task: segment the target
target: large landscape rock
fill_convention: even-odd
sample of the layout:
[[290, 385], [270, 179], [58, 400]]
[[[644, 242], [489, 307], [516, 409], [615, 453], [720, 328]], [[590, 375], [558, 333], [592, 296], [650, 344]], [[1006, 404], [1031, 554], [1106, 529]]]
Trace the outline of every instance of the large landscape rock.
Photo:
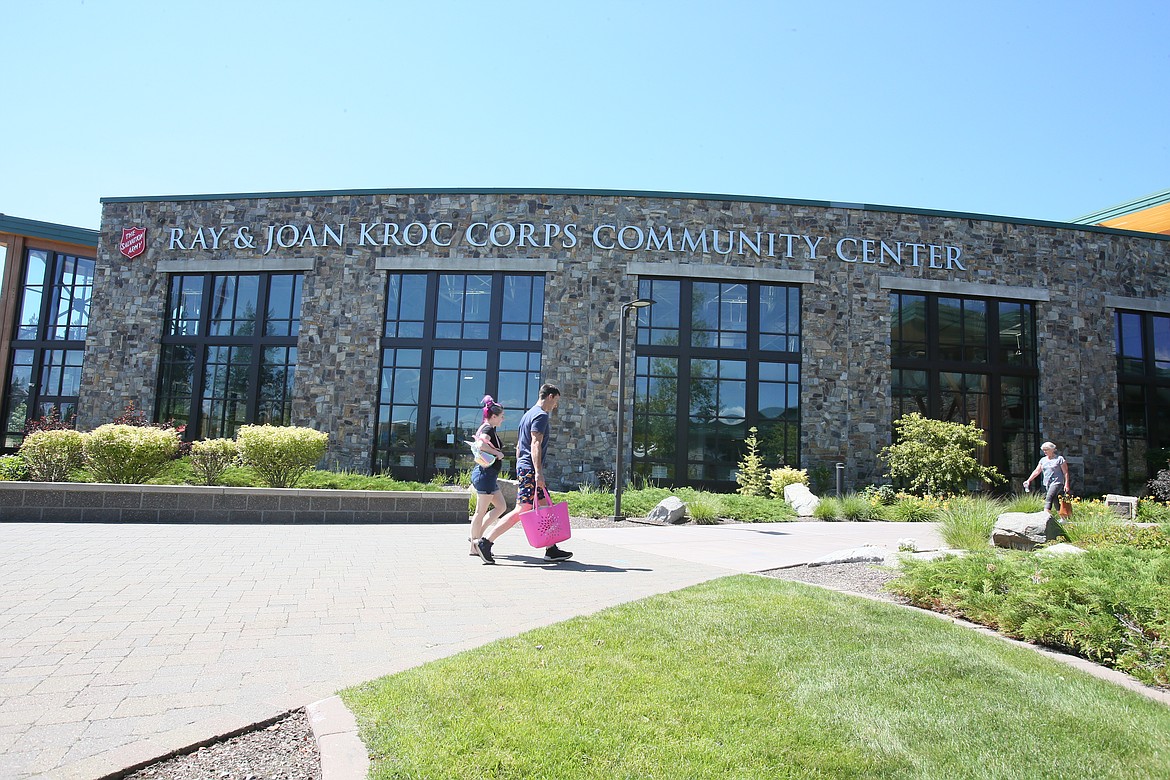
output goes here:
[[1042, 510], [1034, 513], [1013, 512], [1003, 513], [998, 516], [989, 539], [994, 546], [1012, 549], [1031, 550], [1040, 545], [1053, 540], [1061, 534], [1060, 526], [1048, 512]]
[[667, 524], [680, 524], [688, 521], [686, 504], [680, 499], [674, 496], [669, 496], [663, 500], [651, 510], [647, 518], [649, 521]]
[[821, 500], [813, 494], [807, 486], [801, 483], [794, 483], [784, 486], [784, 500], [795, 510], [797, 515], [801, 517], [811, 517], [819, 504]]

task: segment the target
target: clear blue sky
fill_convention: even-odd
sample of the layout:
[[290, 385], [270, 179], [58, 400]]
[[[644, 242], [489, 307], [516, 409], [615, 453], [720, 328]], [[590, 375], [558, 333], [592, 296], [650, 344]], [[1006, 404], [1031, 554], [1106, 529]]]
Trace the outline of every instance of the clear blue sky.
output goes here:
[[91, 228], [100, 226], [100, 197], [366, 188], [574, 188], [682, 191], [842, 201], [1064, 220], [1170, 187], [1170, 2], [1163, 0], [1104, 2], [636, 2], [349, 2], [6, 1], [0, 213]]

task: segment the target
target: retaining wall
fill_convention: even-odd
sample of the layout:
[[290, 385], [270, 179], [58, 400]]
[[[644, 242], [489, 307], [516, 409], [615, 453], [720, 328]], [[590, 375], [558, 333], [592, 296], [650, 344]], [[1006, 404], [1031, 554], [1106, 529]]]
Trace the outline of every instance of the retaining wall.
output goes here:
[[0, 522], [50, 522], [250, 524], [401, 523], [465, 523], [469, 519], [467, 492], [375, 491], [135, 485], [68, 483], [0, 482]]

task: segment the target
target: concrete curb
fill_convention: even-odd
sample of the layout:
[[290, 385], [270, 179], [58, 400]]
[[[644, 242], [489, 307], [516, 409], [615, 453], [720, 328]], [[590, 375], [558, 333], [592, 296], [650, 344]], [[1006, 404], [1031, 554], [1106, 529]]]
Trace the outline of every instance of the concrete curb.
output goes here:
[[319, 750], [323, 780], [364, 780], [368, 774], [370, 764], [365, 744], [359, 739], [356, 719], [338, 696], [332, 696], [308, 705], [306, 709]]

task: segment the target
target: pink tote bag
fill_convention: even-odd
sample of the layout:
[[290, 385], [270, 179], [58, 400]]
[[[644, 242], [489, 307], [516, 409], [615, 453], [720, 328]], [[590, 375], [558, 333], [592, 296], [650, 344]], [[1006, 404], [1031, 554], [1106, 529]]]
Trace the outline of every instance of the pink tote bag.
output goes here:
[[541, 505], [538, 497], [536, 506], [531, 510], [524, 512], [520, 515], [520, 520], [530, 545], [536, 548], [545, 548], [571, 538], [571, 532], [567, 502], [563, 501], [552, 505], [550, 497], [547, 505]]

